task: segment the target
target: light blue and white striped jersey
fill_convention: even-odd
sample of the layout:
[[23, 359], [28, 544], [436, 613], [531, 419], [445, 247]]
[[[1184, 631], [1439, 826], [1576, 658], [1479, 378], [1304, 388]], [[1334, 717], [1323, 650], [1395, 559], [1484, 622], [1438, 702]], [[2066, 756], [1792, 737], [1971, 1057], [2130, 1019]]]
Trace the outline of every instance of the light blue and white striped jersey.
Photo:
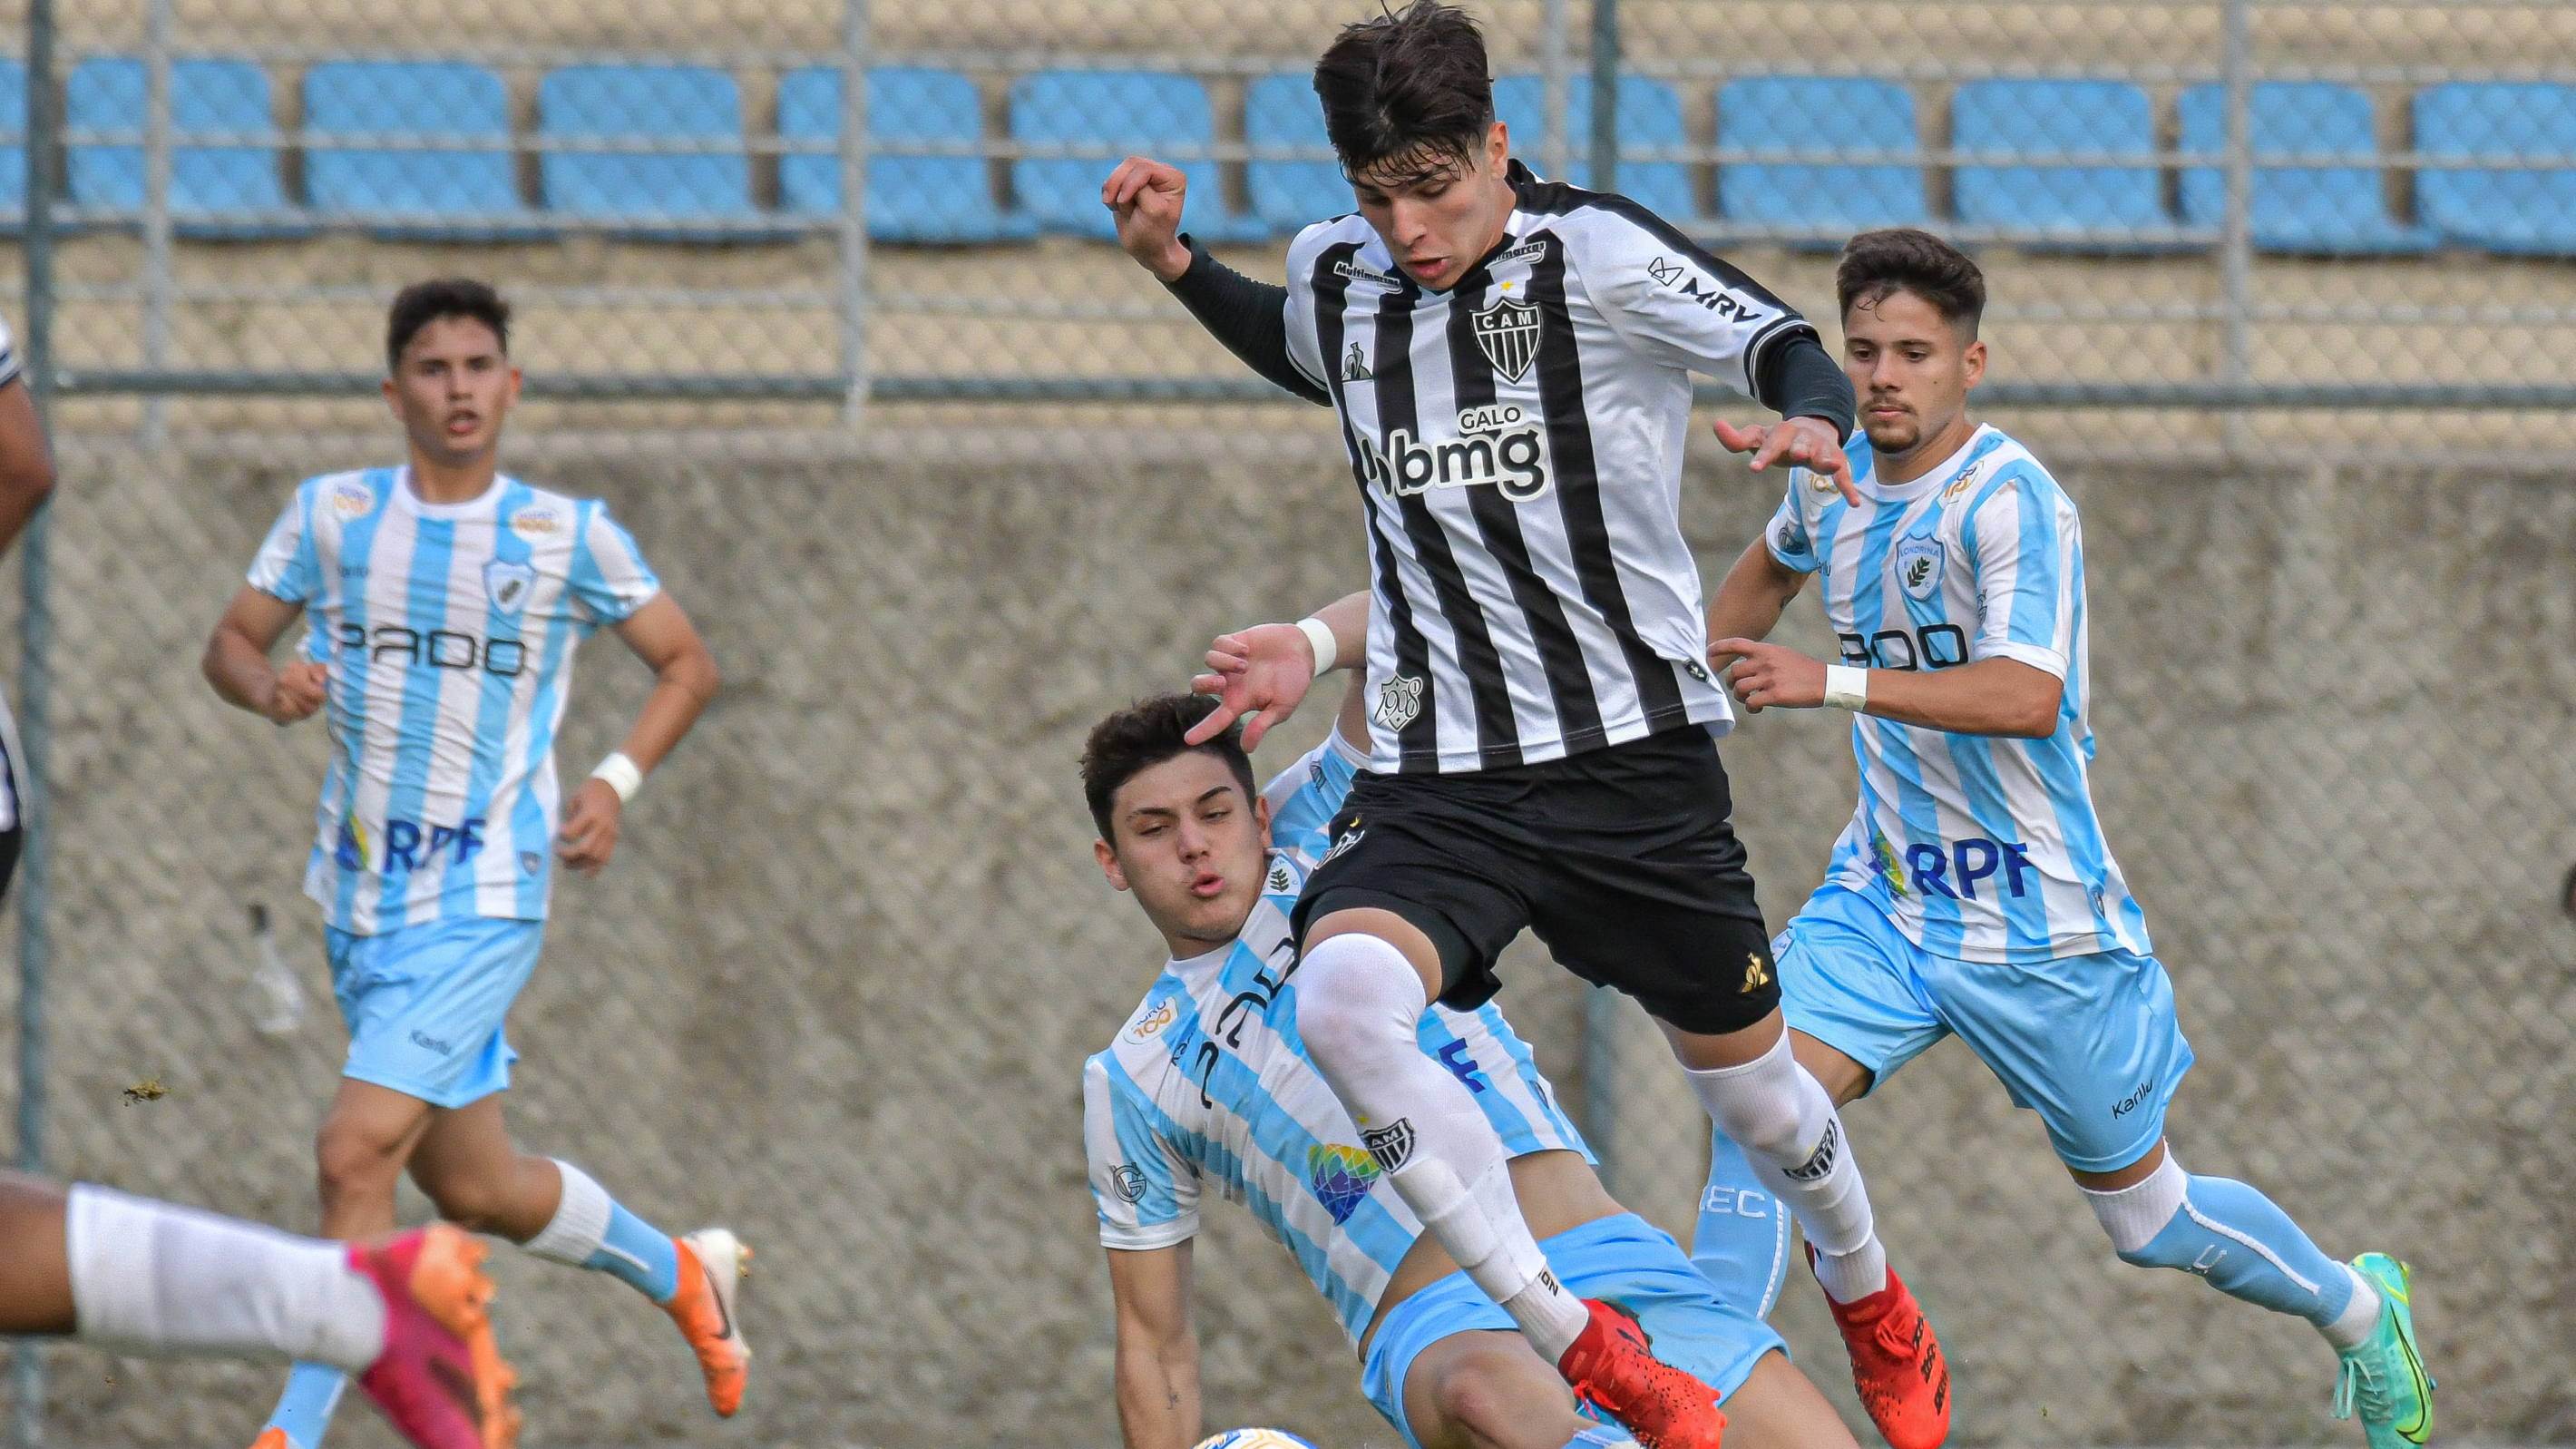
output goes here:
[[2044, 740], [1971, 736], [1858, 715], [1853, 731], [1860, 778], [1859, 807], [1834, 849], [1829, 879], [1872, 898], [1907, 936], [1935, 955], [1987, 962], [2032, 962], [2115, 949], [2150, 952], [2144, 919], [2104, 841], [2089, 793], [2089, 672], [2080, 524], [2072, 502], [2025, 447], [1985, 425], [1953, 457], [1912, 483], [1880, 486], [1866, 437], [1855, 436], [1848, 453], [1865, 504], [1850, 507], [1830, 481], [1796, 468], [1765, 537], [1771, 554], [1788, 568], [1823, 575], [1825, 612], [1845, 665], [1891, 669], [1940, 669], [2001, 656], [2044, 670], [2065, 682], [2056, 731]]
[[[1203, 1184], [1247, 1205], [1269, 1234], [1288, 1248], [1336, 1312], [1355, 1345], [1371, 1320], [1388, 1280], [1422, 1229], [1361, 1142], [1359, 1131], [1313, 1066], [1296, 1031], [1290, 908], [1328, 840], [1325, 829], [1366, 757], [1336, 734], [1272, 782], [1274, 845], [1264, 892], [1235, 943], [1168, 965], [1110, 1045], [1084, 1066], [1085, 1139], [1102, 1240], [1108, 1248], [1151, 1251], [1195, 1236]], [[1591, 1153], [1500, 1010], [1490, 1002], [1472, 1013], [1431, 1007], [1418, 1028], [1422, 1048], [1468, 1087], [1513, 1156], [1556, 1148]]]
[[421, 502], [400, 467], [321, 476], [302, 483], [248, 572], [251, 586], [308, 610], [302, 658], [329, 666], [328, 724], [332, 745], [305, 887], [334, 927], [361, 936], [446, 917], [543, 918], [547, 911], [560, 793], [551, 748], [567, 702], [575, 645], [598, 627], [623, 621], [660, 589], [632, 540], [599, 503], [539, 490], [504, 475], [476, 500], [446, 506]]

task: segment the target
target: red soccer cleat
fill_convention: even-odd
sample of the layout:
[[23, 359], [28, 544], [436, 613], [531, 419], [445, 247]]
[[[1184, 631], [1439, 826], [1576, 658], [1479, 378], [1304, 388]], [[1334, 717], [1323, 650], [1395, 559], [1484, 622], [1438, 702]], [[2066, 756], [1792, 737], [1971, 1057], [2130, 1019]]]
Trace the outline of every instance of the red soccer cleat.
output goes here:
[[351, 1245], [350, 1266], [374, 1280], [387, 1306], [386, 1343], [380, 1355], [357, 1381], [397, 1431], [421, 1449], [515, 1449], [520, 1417], [510, 1398], [516, 1376], [497, 1351], [486, 1312], [495, 1289], [481, 1267], [488, 1249], [458, 1228], [440, 1223], [371, 1244]]
[[[1931, 1327], [1916, 1300], [1891, 1267], [1885, 1289], [1846, 1305], [1823, 1295], [1845, 1341], [1859, 1398], [1890, 1449], [1940, 1449], [1949, 1429], [1949, 1371]], [[1812, 1266], [1816, 1249], [1807, 1248]]]
[[1693, 1375], [1654, 1358], [1649, 1340], [1633, 1316], [1613, 1304], [1585, 1299], [1591, 1321], [1557, 1366], [1582, 1401], [1611, 1416], [1628, 1429], [1646, 1449], [1719, 1449], [1725, 1420], [1717, 1408], [1717, 1393]]
[[737, 1291], [753, 1252], [726, 1228], [705, 1228], [676, 1239], [679, 1285], [673, 1300], [664, 1307], [682, 1331], [699, 1361], [710, 1405], [718, 1416], [729, 1418], [737, 1412], [746, 1387], [751, 1353], [744, 1341], [737, 1314]]

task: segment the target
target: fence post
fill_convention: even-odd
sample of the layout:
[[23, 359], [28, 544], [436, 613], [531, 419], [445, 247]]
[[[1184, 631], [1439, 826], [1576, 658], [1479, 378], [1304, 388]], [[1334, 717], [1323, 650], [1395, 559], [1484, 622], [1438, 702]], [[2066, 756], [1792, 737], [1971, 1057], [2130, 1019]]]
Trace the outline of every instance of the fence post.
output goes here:
[[[2222, 70], [2225, 117], [2225, 204], [2222, 246], [2224, 328], [2223, 381], [2235, 388], [2250, 384], [2251, 195], [2250, 98], [2251, 0], [2224, 0]], [[2229, 452], [2239, 451], [2245, 443], [2245, 420], [2241, 411], [2230, 410], [2223, 426]]]
[[[171, 0], [151, 0], [147, 12], [145, 52], [147, 79], [146, 169], [143, 226], [145, 285], [143, 348], [146, 369], [157, 373], [167, 367], [173, 281], [172, 232], [169, 197], [172, 166], [172, 69], [170, 40]], [[144, 403], [143, 439], [147, 447], [158, 447], [164, 440], [166, 402], [155, 396]]]
[[1545, 0], [1542, 16], [1541, 66], [1544, 89], [1544, 130], [1540, 149], [1541, 163], [1550, 181], [1565, 181], [1570, 159], [1568, 122], [1569, 22], [1569, 0]]
[[868, 158], [871, 147], [866, 71], [870, 40], [869, 0], [844, 0], [841, 53], [842, 95], [838, 156], [842, 199], [839, 290], [841, 368], [848, 385], [842, 409], [844, 425], [855, 430], [863, 422], [870, 389], [867, 340], [869, 316], [869, 242], [866, 213]]
[[1592, 22], [1590, 125], [1591, 190], [1608, 192], [1617, 190], [1617, 136], [1616, 113], [1621, 54], [1618, 0], [1594, 0]]
[[[19, 703], [25, 759], [15, 773], [23, 851], [17, 874], [20, 923], [18, 1026], [18, 1167], [38, 1174], [45, 1170], [46, 1076], [44, 993], [50, 950], [47, 916], [48, 853], [46, 766], [48, 755], [50, 634], [48, 547], [52, 509], [48, 503], [35, 513], [22, 539], [22, 668]], [[25, 297], [22, 373], [41, 421], [48, 417], [53, 375], [51, 332], [53, 292], [50, 216], [57, 96], [53, 0], [30, 0], [27, 27], [27, 67]], [[12, 1440], [18, 1449], [36, 1449], [43, 1441], [46, 1400], [41, 1346], [23, 1338], [12, 1347]]]

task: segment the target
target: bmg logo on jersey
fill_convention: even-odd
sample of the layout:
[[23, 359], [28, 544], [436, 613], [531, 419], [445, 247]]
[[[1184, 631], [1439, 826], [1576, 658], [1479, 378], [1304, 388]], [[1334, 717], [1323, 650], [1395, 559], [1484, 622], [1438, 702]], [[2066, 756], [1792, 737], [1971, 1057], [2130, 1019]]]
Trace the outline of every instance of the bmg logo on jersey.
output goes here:
[[1455, 438], [1433, 442], [1418, 441], [1408, 429], [1399, 428], [1388, 434], [1383, 452], [1365, 432], [1358, 435], [1363, 480], [1393, 497], [1415, 496], [1435, 488], [1494, 486], [1512, 503], [1530, 503], [1546, 496], [1552, 485], [1552, 462], [1546, 430], [1531, 410], [1511, 402], [1461, 408]]

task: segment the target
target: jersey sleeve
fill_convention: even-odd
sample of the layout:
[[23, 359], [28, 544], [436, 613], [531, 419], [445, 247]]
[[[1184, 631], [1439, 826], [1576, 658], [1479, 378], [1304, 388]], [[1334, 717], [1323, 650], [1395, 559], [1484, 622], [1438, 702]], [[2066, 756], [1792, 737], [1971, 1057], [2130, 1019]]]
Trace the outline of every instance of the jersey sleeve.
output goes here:
[[1569, 256], [1597, 309], [1633, 350], [1653, 362], [1718, 378], [1748, 397], [1758, 397], [1757, 376], [1767, 352], [1792, 335], [1814, 336], [1814, 329], [1800, 315], [1736, 268], [1683, 239], [1664, 238], [1625, 218], [1605, 216], [1569, 240]]
[[1970, 651], [1972, 659], [2010, 658], [2065, 679], [2072, 654], [2081, 577], [2079, 520], [2071, 501], [2045, 476], [2025, 465], [2007, 469], [1992, 483], [1971, 512], [1961, 537], [1975, 576], [1981, 621]]
[[288, 603], [307, 603], [320, 588], [318, 560], [311, 534], [311, 513], [316, 489], [310, 482], [300, 487], [272, 527], [251, 565], [246, 579], [250, 586]]
[[590, 503], [583, 506], [582, 532], [573, 556], [569, 588], [581, 611], [595, 623], [610, 624], [622, 622], [660, 591], [660, 583], [629, 534], [610, 516], [604, 504]]
[[1808, 517], [1805, 500], [1812, 491], [1809, 474], [1803, 468], [1792, 468], [1783, 501], [1766, 527], [1764, 542], [1772, 557], [1783, 566], [1799, 573], [1814, 573], [1823, 567], [1822, 552], [1817, 539], [1817, 521]]
[[1272, 849], [1290, 854], [1303, 870], [1312, 870], [1327, 847], [1331, 820], [1338, 814], [1357, 774], [1368, 766], [1367, 754], [1344, 739], [1336, 726], [1322, 742], [1273, 779], [1263, 792], [1271, 807]]
[[[1284, 309], [1289, 363], [1329, 399], [1329, 362], [1322, 357], [1318, 341], [1312, 271], [1316, 248], [1313, 244], [1292, 245], [1289, 252]], [[1308, 238], [1302, 233], [1297, 242], [1306, 243]]]
[[1133, 1089], [1112, 1078], [1117, 1067], [1103, 1055], [1086, 1061], [1084, 1077], [1084, 1131], [1091, 1186], [1104, 1247], [1133, 1251], [1161, 1249], [1194, 1237], [1198, 1231], [1200, 1184], [1196, 1168], [1155, 1132]]

